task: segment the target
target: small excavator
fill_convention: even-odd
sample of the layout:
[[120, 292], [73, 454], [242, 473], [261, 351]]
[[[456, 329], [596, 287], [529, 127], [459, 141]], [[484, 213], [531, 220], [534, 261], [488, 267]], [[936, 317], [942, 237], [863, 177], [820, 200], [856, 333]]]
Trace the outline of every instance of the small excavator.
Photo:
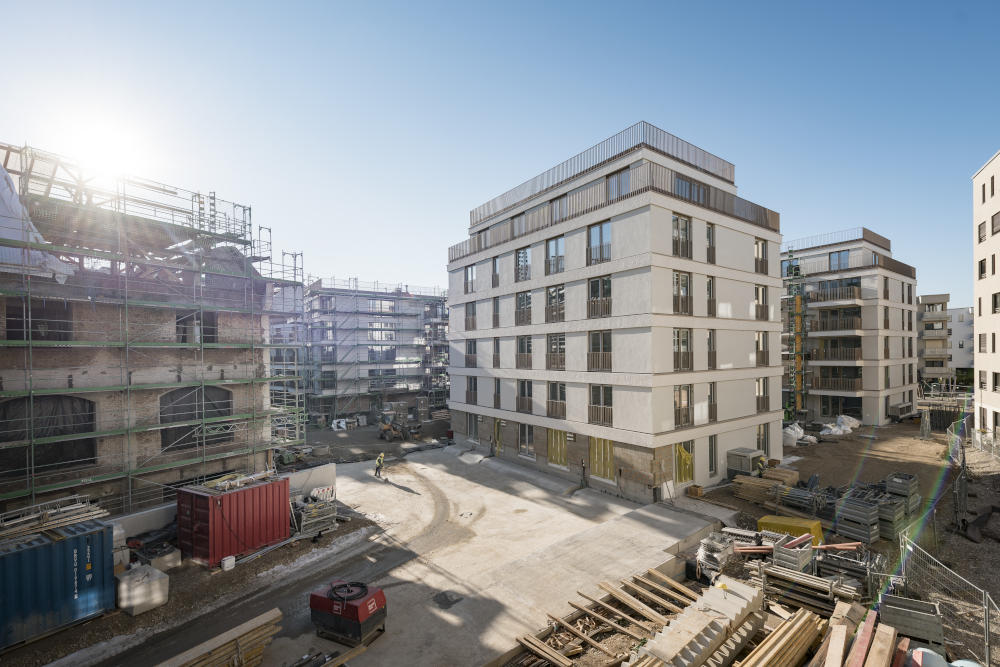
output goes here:
[[380, 417], [378, 438], [392, 442], [397, 437], [401, 440], [406, 440], [410, 439], [411, 434], [409, 429], [400, 423], [394, 418], [394, 414], [387, 412]]

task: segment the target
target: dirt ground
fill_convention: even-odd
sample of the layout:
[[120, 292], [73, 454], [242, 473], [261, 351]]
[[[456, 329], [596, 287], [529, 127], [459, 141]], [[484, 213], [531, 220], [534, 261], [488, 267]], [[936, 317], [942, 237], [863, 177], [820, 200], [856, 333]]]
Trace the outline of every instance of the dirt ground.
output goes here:
[[335, 431], [329, 428], [309, 427], [306, 438], [309, 447], [319, 447], [322, 453], [327, 446], [330, 452], [306, 457], [306, 462], [322, 462], [349, 463], [375, 459], [379, 452], [384, 452], [387, 458], [400, 457], [410, 452], [444, 445], [449, 424], [447, 421], [439, 420], [423, 423], [420, 436], [405, 441], [397, 440], [390, 442], [378, 438], [378, 427], [369, 426], [343, 431]]

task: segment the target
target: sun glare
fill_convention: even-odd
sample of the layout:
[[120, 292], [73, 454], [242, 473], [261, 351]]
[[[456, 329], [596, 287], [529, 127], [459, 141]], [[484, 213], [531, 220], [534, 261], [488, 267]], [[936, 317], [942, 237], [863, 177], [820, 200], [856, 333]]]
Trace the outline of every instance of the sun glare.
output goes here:
[[129, 174], [136, 175], [144, 173], [148, 170], [148, 157], [151, 153], [145, 136], [124, 119], [101, 115], [75, 117], [62, 126], [62, 135], [51, 145], [59, 147], [59, 153], [88, 169], [96, 171], [101, 177], [116, 177]]

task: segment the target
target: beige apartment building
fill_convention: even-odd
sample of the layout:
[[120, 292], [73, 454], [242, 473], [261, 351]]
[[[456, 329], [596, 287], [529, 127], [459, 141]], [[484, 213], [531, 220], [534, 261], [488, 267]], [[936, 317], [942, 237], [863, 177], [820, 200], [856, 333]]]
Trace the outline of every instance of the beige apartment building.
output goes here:
[[948, 308], [949, 294], [922, 295], [918, 299], [918, 329], [919, 335], [918, 366], [919, 376], [922, 381], [933, 383], [952, 383], [957, 375], [951, 363], [952, 357], [952, 327], [950, 321], [950, 312]]
[[774, 458], [781, 458], [779, 322], [778, 307], [781, 285], [776, 258], [780, 242], [779, 214], [737, 196], [732, 164], [646, 123], [639, 123], [471, 211], [470, 238], [449, 249], [449, 277], [451, 410], [456, 439], [516, 462], [639, 501], [667, 499], [692, 483], [708, 485], [726, 478], [727, 451], [741, 447], [760, 448]]
[[1000, 328], [1000, 281], [996, 271], [997, 255], [1000, 251], [1000, 199], [997, 195], [997, 182], [1000, 178], [1000, 152], [997, 152], [973, 177], [973, 219], [975, 232], [974, 257], [974, 275], [975, 341], [974, 366], [977, 378], [975, 393], [977, 429], [995, 433], [1000, 426], [1000, 359], [997, 355], [997, 335]]
[[914, 412], [917, 385], [916, 270], [892, 257], [890, 240], [866, 228], [856, 228], [785, 242], [782, 253], [781, 272], [786, 284], [784, 348], [788, 370], [784, 385], [786, 406], [793, 407], [799, 419], [826, 421], [844, 413], [860, 420], [866, 425], [882, 425]]

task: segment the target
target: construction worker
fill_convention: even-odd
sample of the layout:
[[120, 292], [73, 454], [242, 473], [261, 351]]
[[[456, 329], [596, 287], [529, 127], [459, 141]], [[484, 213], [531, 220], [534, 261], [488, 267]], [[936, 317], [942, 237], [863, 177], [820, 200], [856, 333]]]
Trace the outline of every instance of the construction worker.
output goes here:
[[759, 477], [763, 478], [763, 474], [767, 467], [765, 457], [761, 457], [757, 459], [756, 465], [756, 469]]
[[375, 477], [381, 478], [381, 472], [384, 466], [384, 452], [380, 452], [376, 460]]

